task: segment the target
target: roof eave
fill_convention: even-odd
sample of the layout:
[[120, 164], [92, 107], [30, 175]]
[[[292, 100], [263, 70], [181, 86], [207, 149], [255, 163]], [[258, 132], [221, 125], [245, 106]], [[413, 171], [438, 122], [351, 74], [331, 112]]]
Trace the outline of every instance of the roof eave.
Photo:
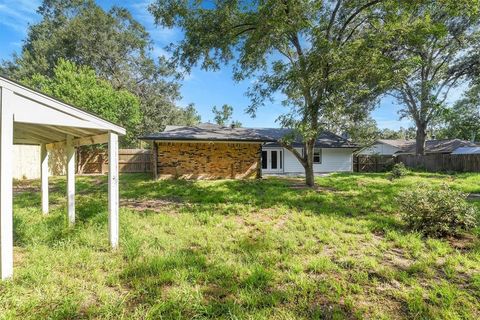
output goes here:
[[258, 143], [271, 142], [276, 142], [276, 140], [256, 139], [209, 139], [187, 138], [175, 138], [155, 137], [138, 137], [139, 140], [148, 141], [165, 141], [172, 142], [179, 141], [183, 142], [187, 141], [204, 142], [254, 142]]

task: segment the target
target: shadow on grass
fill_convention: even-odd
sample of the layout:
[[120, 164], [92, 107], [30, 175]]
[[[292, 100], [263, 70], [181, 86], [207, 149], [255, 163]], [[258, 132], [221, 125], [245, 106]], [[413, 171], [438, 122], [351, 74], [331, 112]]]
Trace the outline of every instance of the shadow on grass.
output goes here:
[[[318, 179], [318, 189], [296, 188], [302, 181], [273, 178], [261, 180], [227, 180], [213, 181], [165, 180], [153, 181], [147, 174], [123, 174], [120, 180], [120, 198], [125, 199], [147, 200], [152, 199], [169, 199], [181, 204], [189, 203], [180, 210], [191, 214], [224, 215], [258, 211], [264, 209], [280, 208], [306, 214], [331, 216], [337, 219], [361, 219], [366, 220], [372, 230], [399, 229], [399, 223], [392, 215], [395, 211], [394, 199], [398, 191], [398, 186], [385, 179], [383, 174], [340, 174]], [[17, 245], [28, 243], [35, 228], [32, 224], [40, 225], [38, 232], [44, 233], [42, 240], [49, 244], [67, 239], [85, 225], [107, 225], [107, 180], [105, 176], [79, 177], [76, 182], [76, 227], [68, 228], [66, 221], [65, 179], [59, 178], [53, 179], [51, 186], [51, 203], [56, 204], [49, 217], [41, 217], [40, 206], [40, 196], [38, 192], [26, 192], [15, 195], [15, 207], [27, 211], [29, 215], [37, 215], [27, 223], [25, 215], [15, 215], [15, 240]], [[365, 186], [360, 178], [375, 180]]]
[[[207, 259], [207, 255], [200, 250], [190, 249], [180, 249], [166, 255], [162, 254], [131, 260], [120, 277], [121, 281], [131, 292], [130, 303], [146, 310], [150, 318], [179, 318], [183, 319], [200, 318], [247, 318], [253, 314], [262, 314], [267, 317], [275, 315], [277, 309], [286, 308], [294, 317], [315, 318], [353, 318], [354, 312], [341, 304], [327, 283], [318, 284], [313, 281], [308, 285], [286, 284], [276, 280], [276, 267], [265, 265], [260, 261], [244, 264], [242, 268], [228, 263]], [[246, 245], [244, 241], [238, 241], [238, 251], [247, 251], [249, 255], [258, 256], [269, 247], [263, 247], [261, 241], [254, 245], [250, 244]]]
[[395, 197], [398, 192], [398, 186], [385, 179], [383, 174], [369, 174], [368, 179], [378, 180], [378, 185], [370, 183], [367, 187], [358, 183], [358, 176], [365, 177], [365, 174], [340, 174], [317, 180], [320, 187], [316, 189], [302, 188], [296, 188], [302, 181], [295, 181], [279, 178], [272, 178], [261, 180], [224, 180], [216, 181], [166, 180], [152, 181], [150, 177], [143, 175], [122, 175], [120, 192], [123, 199], [159, 199], [192, 204], [188, 207], [189, 213], [214, 211], [219, 214], [228, 214], [240, 212], [246, 207], [254, 210], [283, 207], [292, 210], [314, 215], [325, 215], [340, 218], [361, 218], [369, 220], [380, 229], [388, 226], [395, 228], [399, 226], [395, 219], [390, 215], [396, 210]]
[[96, 226], [100, 226], [106, 228], [108, 222], [107, 209], [107, 190], [106, 179], [103, 177], [96, 177], [94, 181], [90, 178], [81, 178], [76, 180], [76, 188], [77, 192], [75, 209], [76, 221], [73, 227], [68, 226], [66, 210], [66, 197], [64, 191], [66, 187], [65, 179], [59, 178], [52, 179], [50, 186], [50, 211], [48, 215], [43, 215], [41, 211], [41, 197], [40, 192], [20, 192], [14, 195], [14, 212], [13, 217], [14, 225], [14, 244], [17, 246], [25, 246], [29, 244], [42, 243], [49, 245], [53, 245], [74, 239], [82, 230]]

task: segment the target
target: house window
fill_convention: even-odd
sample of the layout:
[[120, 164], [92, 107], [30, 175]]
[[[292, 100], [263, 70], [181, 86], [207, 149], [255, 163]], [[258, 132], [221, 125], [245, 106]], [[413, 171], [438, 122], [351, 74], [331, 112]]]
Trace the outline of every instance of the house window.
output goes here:
[[268, 164], [267, 160], [268, 162], [267, 157], [267, 151], [262, 151], [262, 169], [267, 169], [267, 162]]
[[271, 153], [271, 169], [277, 169], [277, 151], [272, 150]]
[[313, 159], [313, 163], [316, 164], [321, 164], [322, 162], [322, 149], [320, 148], [315, 148], [314, 150]]

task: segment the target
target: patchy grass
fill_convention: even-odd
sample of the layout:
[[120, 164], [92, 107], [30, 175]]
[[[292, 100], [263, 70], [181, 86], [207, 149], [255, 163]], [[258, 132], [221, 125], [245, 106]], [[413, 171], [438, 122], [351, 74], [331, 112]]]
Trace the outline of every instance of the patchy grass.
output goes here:
[[[38, 181], [18, 182], [14, 202], [15, 280], [0, 284], [0, 318], [45, 319], [108, 318], [187, 319], [195, 318], [256, 319], [309, 319], [313, 318], [344, 319], [370, 318], [383, 319], [480, 319], [480, 230], [459, 239], [429, 239], [407, 232], [400, 220], [395, 198], [402, 190], [414, 188], [422, 181], [437, 186], [445, 182], [464, 192], [480, 194], [480, 174], [463, 174], [453, 175], [412, 173], [401, 179], [389, 181], [385, 174], [336, 174], [318, 179], [316, 190], [299, 187], [300, 180], [267, 179], [260, 181], [152, 181], [145, 175], [122, 175], [121, 180], [121, 248], [116, 252], [109, 250], [107, 232], [106, 177], [77, 177], [77, 225], [73, 228], [67, 228], [65, 216], [65, 179], [51, 179], [51, 214], [42, 217]], [[480, 201], [472, 201], [479, 209]]]

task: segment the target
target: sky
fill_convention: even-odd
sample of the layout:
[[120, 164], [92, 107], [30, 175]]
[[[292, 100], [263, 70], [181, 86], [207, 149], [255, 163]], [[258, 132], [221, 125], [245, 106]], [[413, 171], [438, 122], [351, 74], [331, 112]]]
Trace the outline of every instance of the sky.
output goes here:
[[[252, 80], [248, 80], [238, 83], [233, 80], [231, 66], [227, 66], [216, 72], [206, 72], [195, 67], [190, 74], [182, 81], [180, 105], [185, 106], [193, 102], [201, 117], [203, 122], [213, 121], [212, 106], [233, 105], [234, 111], [232, 118], [241, 122], [244, 127], [278, 127], [277, 117], [286, 111], [279, 100], [259, 109], [254, 119], [244, 112], [249, 103], [249, 99], [244, 95]], [[28, 26], [39, 21], [39, 15], [35, 12], [42, 0], [0, 0], [0, 60], [10, 60], [13, 53], [20, 53], [22, 42], [26, 37]], [[148, 12], [147, 7], [153, 0], [136, 1], [132, 0], [117, 1], [111, 0], [96, 0], [106, 11], [114, 5], [126, 7], [137, 21], [143, 24], [150, 34], [153, 41], [153, 54], [156, 56], [168, 54], [164, 49], [168, 44], [173, 43], [182, 39], [182, 31], [177, 29], [167, 29], [156, 26], [152, 15]], [[407, 119], [399, 120], [398, 111], [401, 107], [390, 96], [382, 99], [378, 107], [372, 112], [372, 116], [376, 121], [379, 128], [387, 128], [396, 130], [402, 127], [406, 128], [412, 125]]]

